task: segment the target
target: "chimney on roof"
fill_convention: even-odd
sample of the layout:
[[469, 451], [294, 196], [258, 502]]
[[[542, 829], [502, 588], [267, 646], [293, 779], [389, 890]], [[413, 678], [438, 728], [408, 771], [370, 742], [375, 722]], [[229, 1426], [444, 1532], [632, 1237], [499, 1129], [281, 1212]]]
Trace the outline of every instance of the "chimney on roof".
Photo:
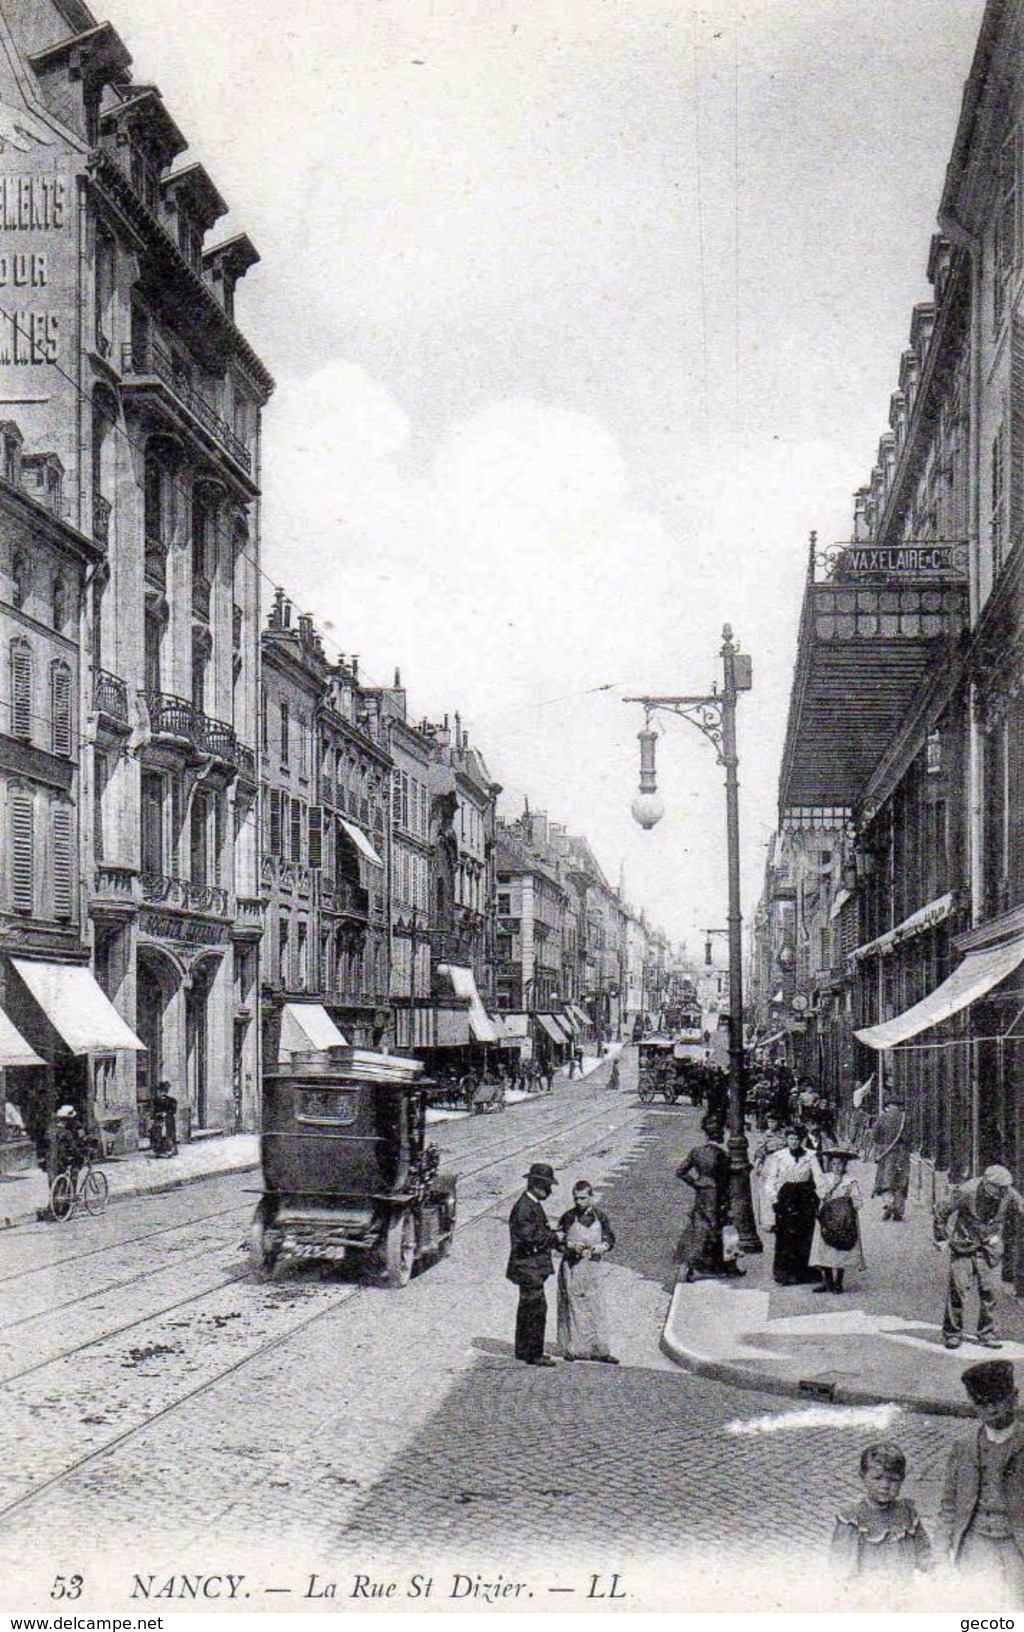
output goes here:
[[398, 690], [402, 690], [401, 675], [400, 669], [397, 666], [394, 671], [393, 689]]

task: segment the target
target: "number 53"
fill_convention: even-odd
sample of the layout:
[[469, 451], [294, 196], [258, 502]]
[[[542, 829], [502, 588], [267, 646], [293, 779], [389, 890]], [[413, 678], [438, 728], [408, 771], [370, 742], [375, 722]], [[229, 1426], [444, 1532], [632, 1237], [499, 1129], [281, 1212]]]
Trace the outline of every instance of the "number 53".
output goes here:
[[66, 1598], [70, 1600], [78, 1599], [81, 1595], [84, 1579], [81, 1574], [74, 1574], [68, 1577], [61, 1575], [56, 1575], [50, 1592], [51, 1599], [61, 1599]]

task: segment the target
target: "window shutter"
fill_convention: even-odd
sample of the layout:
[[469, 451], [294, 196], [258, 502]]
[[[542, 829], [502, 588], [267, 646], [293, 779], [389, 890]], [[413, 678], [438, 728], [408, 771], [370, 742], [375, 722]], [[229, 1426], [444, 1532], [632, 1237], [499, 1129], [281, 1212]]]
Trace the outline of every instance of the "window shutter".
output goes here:
[[71, 808], [65, 805], [56, 805], [53, 810], [53, 914], [60, 919], [70, 917], [73, 909], [73, 882], [72, 849], [73, 833]]
[[64, 662], [55, 662], [51, 670], [51, 749], [55, 755], [70, 756], [72, 752], [72, 720], [71, 673], [69, 668]]
[[311, 806], [308, 812], [308, 861], [311, 869], [321, 869], [323, 862], [323, 812], [321, 806]]
[[11, 643], [11, 726], [12, 736], [31, 738], [32, 692], [32, 667], [31, 650], [26, 642], [19, 639]]
[[34, 909], [34, 809], [32, 795], [20, 792], [12, 792], [10, 800], [10, 898], [12, 911], [32, 913]]
[[277, 789], [270, 789], [270, 825], [269, 848], [272, 856], [279, 857], [282, 853], [281, 792]]

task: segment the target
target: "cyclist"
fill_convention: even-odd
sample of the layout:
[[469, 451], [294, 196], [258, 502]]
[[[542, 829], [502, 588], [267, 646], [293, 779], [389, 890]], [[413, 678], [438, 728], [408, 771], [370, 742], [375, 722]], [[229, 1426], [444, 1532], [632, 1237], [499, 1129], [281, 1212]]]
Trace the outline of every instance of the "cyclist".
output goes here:
[[74, 1105], [64, 1103], [55, 1113], [51, 1121], [49, 1133], [49, 1156], [47, 1168], [51, 1183], [56, 1174], [68, 1171], [74, 1183], [86, 1157], [87, 1149], [86, 1132], [78, 1111]]

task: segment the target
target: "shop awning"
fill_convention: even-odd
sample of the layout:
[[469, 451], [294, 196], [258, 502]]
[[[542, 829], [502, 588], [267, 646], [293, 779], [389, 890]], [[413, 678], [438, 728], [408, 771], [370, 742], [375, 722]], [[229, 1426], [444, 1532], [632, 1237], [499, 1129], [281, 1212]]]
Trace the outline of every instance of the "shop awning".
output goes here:
[[754, 1047], [758, 1049], [762, 1049], [770, 1046], [787, 1037], [789, 1034], [787, 1028], [783, 1028], [762, 1039], [758, 1040]]
[[996, 946], [968, 952], [958, 967], [931, 993], [896, 1017], [872, 1027], [855, 1032], [855, 1036], [868, 1047], [877, 1050], [892, 1048], [941, 1022], [978, 1000], [1000, 983], [1024, 962], [1024, 933]]
[[347, 1046], [347, 1041], [321, 1004], [285, 1004], [283, 1008], [279, 1049], [280, 1054], [325, 1050], [330, 1048]]
[[953, 900], [952, 893], [946, 893], [916, 911], [898, 925], [869, 942], [854, 949], [853, 955], [858, 961], [873, 955], [886, 956], [905, 941], [943, 922], [952, 910]]
[[560, 1046], [565, 1046], [568, 1040], [565, 1034], [556, 1022], [554, 1015], [538, 1013], [536, 1019], [551, 1040]]
[[501, 1017], [506, 1034], [517, 1039], [526, 1039], [529, 1035], [529, 1022], [530, 1018], [528, 1013], [503, 1013]]
[[383, 869], [384, 865], [383, 861], [368, 837], [359, 826], [341, 817], [337, 817], [338, 823], [364, 858], [375, 867]]
[[590, 1018], [586, 1012], [578, 1005], [574, 1003], [567, 1006], [567, 1012], [571, 1013], [576, 1019], [580, 1027], [585, 1030], [589, 1028], [591, 1024]]
[[22, 1036], [6, 1014], [0, 1009], [0, 1067], [38, 1066], [45, 1063]]
[[98, 984], [89, 968], [83, 965], [68, 965], [13, 958], [11, 962], [54, 1028], [74, 1054], [125, 1050], [145, 1052], [145, 1047], [119, 1014]]
[[502, 1015], [495, 1013], [488, 1016], [495, 1029], [497, 1046], [507, 1048], [517, 1047], [520, 1041], [519, 1037], [508, 1028]]
[[486, 1011], [477, 991], [474, 974], [471, 968], [446, 964], [438, 964], [438, 973], [446, 976], [450, 979], [455, 996], [469, 1002], [469, 1025], [473, 1038], [480, 1043], [497, 1043], [498, 1033]]
[[570, 1037], [575, 1037], [581, 1029], [578, 1022], [568, 1009], [558, 1013], [555, 1017], [558, 1024]]

